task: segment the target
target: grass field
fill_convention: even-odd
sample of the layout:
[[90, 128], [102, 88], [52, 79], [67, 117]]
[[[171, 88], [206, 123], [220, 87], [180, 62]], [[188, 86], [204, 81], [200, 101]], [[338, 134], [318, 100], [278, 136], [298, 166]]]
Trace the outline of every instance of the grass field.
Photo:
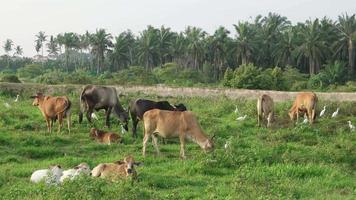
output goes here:
[[[100, 120], [91, 125], [85, 120], [83, 124], [78, 124], [78, 96], [71, 96], [73, 103], [73, 128], [70, 136], [65, 128], [61, 134], [53, 133], [47, 133], [44, 120], [38, 108], [31, 106], [32, 100], [22, 97], [19, 102], [13, 102], [14, 98], [3, 94], [0, 98], [0, 199], [169, 199], [356, 199], [356, 178], [355, 174], [356, 164], [356, 134], [348, 129], [347, 120], [351, 120], [356, 125], [356, 103], [335, 103], [319, 101], [318, 110], [326, 103], [327, 107], [326, 117], [318, 119], [313, 126], [302, 124], [295, 125], [287, 119], [287, 111], [292, 102], [277, 103], [276, 108], [277, 121], [271, 129], [256, 127], [255, 101], [191, 98], [169, 99], [172, 103], [184, 102], [197, 115], [202, 127], [209, 136], [216, 135], [215, 142], [216, 149], [213, 153], [205, 154], [198, 145], [191, 142], [187, 145], [186, 151], [187, 159], [182, 161], [179, 157], [179, 140], [169, 140], [167, 145], [160, 144], [161, 156], [156, 156], [150, 141], [146, 158], [142, 158], [142, 122], [139, 126], [139, 138], [135, 140], [131, 138], [131, 134], [124, 134], [124, 144], [115, 144], [110, 146], [97, 144], [88, 137], [90, 127], [103, 128], [104, 116], [103, 111], [99, 113]], [[84, 176], [59, 186], [47, 186], [43, 184], [34, 184], [29, 181], [31, 174], [34, 170], [46, 168], [51, 164], [59, 164], [66, 168], [71, 168], [81, 162], [87, 162], [92, 168], [102, 162], [112, 162], [120, 159], [129, 154], [133, 155], [137, 161], [141, 161], [145, 164], [137, 168], [139, 176], [138, 181], [133, 184], [129, 181], [110, 182], [105, 180]], [[237, 105], [242, 115], [247, 114], [247, 119], [242, 122], [236, 122], [235, 105]], [[126, 108], [129, 98], [143, 97], [139, 94], [120, 98]], [[337, 119], [331, 119], [330, 115], [339, 105], [341, 109]], [[119, 132], [121, 128], [113, 117], [111, 130]], [[3, 106], [6, 101], [12, 105], [10, 109]], [[225, 150], [224, 145], [228, 140], [229, 148]], [[158, 99], [152, 96], [145, 98]]]

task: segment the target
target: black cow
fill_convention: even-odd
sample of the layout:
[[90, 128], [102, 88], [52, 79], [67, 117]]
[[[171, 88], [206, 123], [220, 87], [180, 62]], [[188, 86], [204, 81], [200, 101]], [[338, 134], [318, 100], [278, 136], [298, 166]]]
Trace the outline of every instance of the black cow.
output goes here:
[[110, 122], [109, 122], [111, 111], [117, 116], [124, 125], [125, 130], [128, 131], [128, 113], [124, 110], [119, 101], [117, 96], [116, 89], [113, 87], [96, 86], [90, 85], [86, 85], [80, 95], [80, 104], [79, 123], [81, 123], [83, 118], [83, 113], [86, 112], [86, 116], [89, 122], [91, 122], [91, 114], [95, 111], [102, 109], [104, 109], [106, 113], [106, 126], [110, 127]]
[[128, 109], [130, 113], [133, 125], [133, 137], [136, 137], [137, 135], [136, 131], [138, 122], [143, 119], [143, 116], [146, 111], [153, 109], [157, 109], [175, 111], [186, 111], [187, 109], [184, 104], [172, 105], [167, 101], [159, 101], [157, 102], [149, 100], [143, 99], [137, 99], [131, 101]]

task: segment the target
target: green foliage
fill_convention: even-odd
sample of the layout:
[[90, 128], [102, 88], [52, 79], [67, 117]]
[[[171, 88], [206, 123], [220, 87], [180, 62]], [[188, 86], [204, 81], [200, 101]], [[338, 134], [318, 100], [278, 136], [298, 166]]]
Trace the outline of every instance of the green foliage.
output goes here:
[[157, 81], [155, 77], [150, 71], [146, 71], [145, 68], [138, 66], [131, 66], [126, 69], [120, 71], [120, 72], [113, 74], [114, 79], [112, 83], [119, 84], [124, 84], [122, 85], [129, 84], [147, 85], [151, 85], [157, 83]]
[[67, 74], [59, 70], [52, 70], [54, 71], [50, 71], [41, 75], [36, 78], [36, 82], [46, 84], [59, 84], [64, 83], [64, 78], [66, 75]]
[[256, 88], [260, 85], [257, 77], [261, 74], [261, 69], [257, 68], [257, 67], [250, 63], [246, 65], [241, 65], [237, 68], [235, 69], [234, 73], [234, 77], [230, 82], [231, 86], [234, 87], [239, 88], [254, 89], [258, 89], [260, 88]]
[[25, 67], [18, 69], [17, 72], [19, 77], [24, 78], [31, 79], [43, 74], [45, 70], [44, 69], [40, 64], [27, 64], [29, 65], [25, 65]]
[[2, 75], [0, 79], [0, 82], [4, 82], [17, 83], [21, 83], [21, 82], [16, 75], [8, 74], [4, 75]]
[[224, 77], [222, 81], [223, 86], [230, 87], [231, 87], [231, 81], [234, 77], [234, 73], [232, 69], [231, 68], [227, 68], [224, 74]]

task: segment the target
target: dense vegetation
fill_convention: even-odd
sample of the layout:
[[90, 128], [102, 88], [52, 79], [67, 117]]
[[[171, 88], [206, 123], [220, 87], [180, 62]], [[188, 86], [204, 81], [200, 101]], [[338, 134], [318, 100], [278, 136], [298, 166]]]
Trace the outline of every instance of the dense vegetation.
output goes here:
[[[210, 154], [204, 154], [198, 145], [191, 143], [187, 145], [187, 160], [179, 160], [179, 140], [170, 140], [167, 145], [160, 144], [162, 156], [155, 156], [154, 149], [149, 142], [147, 158], [142, 158], [142, 134], [134, 141], [129, 134], [124, 134], [124, 144], [101, 145], [89, 139], [88, 132], [91, 126], [86, 121], [79, 125], [77, 116], [73, 116], [74, 126], [70, 136], [65, 129], [59, 134], [47, 134], [44, 120], [39, 110], [31, 105], [31, 99], [22, 99], [28, 94], [21, 94], [20, 102], [13, 102], [14, 97], [3, 93], [0, 97], [0, 106], [8, 101], [12, 108], [0, 107], [0, 196], [4, 199], [154, 199], [351, 199], [355, 197], [356, 185], [355, 166], [356, 162], [355, 133], [348, 130], [347, 119], [356, 124], [356, 103], [333, 103], [319, 100], [318, 111], [325, 103], [328, 107], [324, 118], [318, 118], [314, 125], [299, 124], [295, 125], [288, 120], [286, 113], [292, 102], [277, 103], [276, 108], [277, 121], [271, 129], [256, 127], [255, 101], [238, 100], [234, 101], [222, 98], [216, 99], [189, 98], [169, 99], [172, 103], [183, 102], [196, 113], [203, 128], [211, 137], [215, 133], [216, 150]], [[92, 167], [102, 162], [109, 162], [121, 159], [128, 154], [132, 154], [138, 161], [143, 161], [144, 165], [138, 168], [139, 178], [132, 186], [129, 181], [112, 182], [85, 176], [57, 187], [29, 183], [30, 175], [34, 170], [44, 168], [51, 164], [60, 164], [65, 168], [70, 168], [81, 162], [86, 162]], [[248, 114], [247, 120], [241, 122], [236, 122], [235, 105], [240, 109], [238, 116]], [[99, 120], [93, 125], [102, 129], [104, 122], [104, 112], [99, 112]], [[338, 118], [331, 119], [330, 116], [337, 106], [341, 108]], [[122, 97], [121, 100], [126, 108], [129, 99], [138, 97], [136, 95]], [[113, 118], [112, 130], [119, 131], [120, 127]], [[73, 114], [78, 112], [78, 102], [73, 100]], [[227, 149], [223, 149], [225, 142], [229, 144]], [[76, 95], [70, 99], [79, 99]], [[139, 133], [142, 133], [142, 124], [140, 127]], [[152, 96], [147, 98], [158, 99]]]
[[[3, 45], [6, 54], [0, 58], [0, 70], [3, 76], [14, 73], [24, 81], [31, 81], [56, 84], [65, 82], [84, 83], [95, 82], [104, 83], [113, 83], [152, 84], [160, 83], [177, 85], [212, 84], [218, 85], [220, 83], [228, 87], [289, 90], [294, 89], [335, 89], [337, 85], [342, 85], [349, 81], [355, 80], [355, 58], [356, 24], [355, 15], [341, 14], [335, 22], [325, 17], [321, 19], [308, 20], [303, 23], [292, 24], [286, 17], [270, 12], [267, 16], [258, 16], [251, 21], [239, 21], [231, 32], [224, 27], [219, 27], [214, 33], [209, 34], [200, 28], [188, 26], [183, 32], [174, 32], [169, 28], [162, 26], [158, 28], [150, 26], [135, 36], [130, 30], [120, 33], [112, 34], [103, 29], [98, 29], [93, 33], [87, 32], [83, 34], [68, 32], [50, 36], [41, 31], [36, 35], [34, 47], [38, 54], [36, 59], [23, 58], [21, 46], [15, 45], [11, 39], [7, 39]], [[279, 76], [291, 82], [290, 77], [298, 79], [288, 85], [278, 85]], [[256, 78], [249, 83], [243, 82]], [[352, 87], [356, 83], [348, 82]], [[285, 77], [286, 73], [291, 76]]]

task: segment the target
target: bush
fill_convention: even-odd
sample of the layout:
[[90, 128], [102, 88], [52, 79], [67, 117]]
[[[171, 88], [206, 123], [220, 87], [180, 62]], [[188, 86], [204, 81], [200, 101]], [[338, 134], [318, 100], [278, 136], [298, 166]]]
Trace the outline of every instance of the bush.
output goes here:
[[258, 89], [259, 87], [259, 80], [255, 77], [258, 77], [261, 73], [261, 69], [258, 68], [251, 63], [246, 65], [241, 65], [237, 68], [235, 69], [234, 73], [234, 77], [230, 82], [230, 83], [232, 87], [250, 89]]
[[64, 78], [67, 74], [63, 72], [58, 70], [53, 70], [55, 71], [50, 71], [41, 75], [38, 78], [37, 76], [36, 82], [40, 83], [49, 84], [59, 84], [64, 82]]
[[113, 74], [113, 79], [111, 83], [114, 84], [124, 84], [122, 85], [129, 84], [150, 85], [158, 83], [154, 75], [150, 71], [146, 71], [144, 67], [136, 66], [131, 66], [126, 69], [122, 70], [117, 73]]
[[43, 74], [45, 71], [43, 67], [41, 65], [37, 64], [31, 64], [27, 65], [24, 65], [26, 66], [17, 70], [18, 76], [23, 78], [27, 78], [31, 79]]
[[234, 73], [232, 69], [231, 68], [227, 68], [224, 74], [224, 77], [222, 81], [223, 86], [230, 87], [231, 87], [231, 81], [234, 77]]
[[0, 82], [4, 82], [17, 83], [21, 83], [21, 82], [16, 75], [6, 74], [8, 75], [3, 75], [0, 80]]

